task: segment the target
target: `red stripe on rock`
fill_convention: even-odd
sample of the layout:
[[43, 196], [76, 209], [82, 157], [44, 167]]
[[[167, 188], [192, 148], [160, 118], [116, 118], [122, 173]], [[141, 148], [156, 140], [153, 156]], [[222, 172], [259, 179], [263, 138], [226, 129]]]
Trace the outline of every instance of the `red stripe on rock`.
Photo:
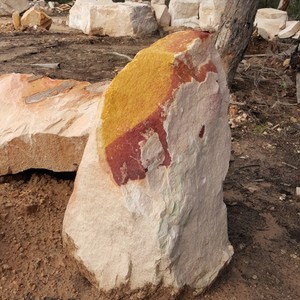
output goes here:
[[[130, 180], [137, 180], [145, 178], [147, 170], [143, 166], [141, 160], [141, 143], [146, 141], [146, 133], [152, 131], [157, 133], [163, 149], [165, 158], [161, 165], [168, 167], [171, 163], [171, 158], [168, 149], [167, 137], [163, 125], [166, 118], [165, 111], [174, 98], [173, 94], [182, 83], [190, 82], [193, 78], [200, 82], [205, 81], [208, 72], [217, 72], [215, 65], [210, 61], [206, 64], [201, 66], [199, 70], [191, 69], [191, 64], [187, 58], [186, 63], [182, 60], [174, 67], [172, 78], [172, 85], [166, 98], [162, 100], [160, 107], [146, 119], [107, 146], [105, 150], [107, 161], [111, 169], [115, 182], [119, 185], [124, 185]], [[206, 126], [203, 126], [200, 132], [199, 136], [202, 137]]]

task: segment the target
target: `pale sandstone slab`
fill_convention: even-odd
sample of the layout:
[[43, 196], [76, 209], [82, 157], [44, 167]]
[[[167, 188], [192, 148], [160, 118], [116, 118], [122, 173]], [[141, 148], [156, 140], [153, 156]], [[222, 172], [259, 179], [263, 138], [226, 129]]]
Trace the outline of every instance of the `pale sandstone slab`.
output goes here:
[[262, 37], [267, 40], [273, 40], [279, 33], [279, 32], [285, 28], [287, 20], [288, 17], [286, 12], [284, 11], [268, 8], [258, 9], [255, 19], [254, 24], [257, 27], [258, 33]]
[[171, 16], [171, 26], [178, 26], [178, 21], [177, 21], [176, 25], [175, 25], [176, 19], [177, 20], [196, 18], [198, 19], [199, 10], [199, 6], [200, 0], [171, 0], [169, 6], [169, 12]]
[[295, 35], [300, 29], [300, 21], [290, 21], [286, 22], [286, 28], [279, 32], [278, 35], [279, 38], [289, 38]]
[[74, 171], [78, 168], [91, 126], [96, 113], [98, 102], [106, 86], [105, 84], [92, 85], [86, 82], [80, 82], [73, 80], [55, 80], [48, 78], [25, 74], [8, 74], [0, 76], [0, 121], [0, 175], [20, 172], [27, 169], [38, 168], [61, 172], [66, 171]]
[[120, 3], [115, 3], [102, 0], [101, 1], [93, 0], [77, 0], [75, 4], [70, 10], [69, 25], [72, 28], [81, 30], [86, 34], [96, 34], [114, 36], [130, 36], [150, 34], [157, 29], [157, 23], [155, 19], [154, 14], [149, 4], [132, 2]]
[[90, 136], [76, 178], [75, 187], [65, 214], [63, 226], [64, 243], [85, 273], [99, 288], [107, 291], [125, 285], [132, 289], [143, 287], [148, 284], [170, 286], [175, 289], [188, 285], [201, 291], [210, 284], [231, 258], [233, 250], [228, 240], [226, 207], [223, 201], [222, 185], [228, 168], [230, 153], [230, 134], [227, 118], [229, 95], [221, 62], [208, 33], [186, 31], [172, 34], [141, 51], [115, 78], [107, 90], [98, 115], [101, 120]]
[[284, 21], [287, 21], [288, 15], [287, 17], [287, 12], [285, 11], [280, 10], [271, 8], [261, 8], [263, 9], [258, 9], [256, 15], [257, 18], [268, 19], [280, 19]]
[[225, 9], [226, 3], [227, 5], [228, 0], [200, 0], [199, 13], [199, 25], [202, 30], [216, 30], [220, 27], [221, 17]]
[[152, 4], [152, 8], [154, 9], [156, 19], [158, 24], [162, 26], [162, 27], [169, 26], [171, 21], [171, 17], [169, 13], [168, 8], [166, 5], [156, 4]]
[[27, 0], [0, 0], [0, 16], [7, 16], [12, 15], [12, 14], [14, 11], [23, 12], [29, 8], [29, 1]]

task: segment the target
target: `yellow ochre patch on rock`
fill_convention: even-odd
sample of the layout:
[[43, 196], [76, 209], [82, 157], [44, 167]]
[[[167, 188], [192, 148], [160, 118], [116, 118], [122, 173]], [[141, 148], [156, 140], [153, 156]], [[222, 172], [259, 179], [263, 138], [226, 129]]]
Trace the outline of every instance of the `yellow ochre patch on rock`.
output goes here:
[[128, 64], [115, 78], [110, 85], [106, 92], [102, 114], [102, 126], [100, 131], [103, 146], [105, 149], [108, 145], [143, 121], [154, 112], [169, 99], [172, 92], [172, 85], [173, 65], [176, 54], [186, 51], [195, 39], [206, 39], [209, 34], [202, 32], [189, 30], [175, 33], [164, 38], [158, 41], [151, 46], [139, 52], [133, 61]]

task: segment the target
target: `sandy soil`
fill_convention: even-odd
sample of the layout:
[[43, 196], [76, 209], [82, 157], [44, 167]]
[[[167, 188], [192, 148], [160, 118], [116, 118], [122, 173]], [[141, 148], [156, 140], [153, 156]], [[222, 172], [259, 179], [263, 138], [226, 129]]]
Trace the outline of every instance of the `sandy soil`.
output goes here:
[[[249, 56], [240, 67], [232, 90], [234, 103], [229, 110], [232, 127], [232, 158], [228, 175], [224, 186], [226, 203], [228, 208], [229, 237], [235, 249], [235, 254], [230, 264], [213, 285], [204, 295], [196, 296], [188, 288], [176, 296], [163, 289], [154, 290], [146, 297], [146, 291], [137, 291], [131, 295], [115, 292], [105, 295], [97, 291], [78, 271], [75, 264], [67, 257], [62, 245], [61, 228], [64, 212], [73, 187], [74, 174], [56, 174], [41, 170], [31, 170], [20, 174], [0, 177], [0, 299], [7, 299], [163, 299], [296, 299], [300, 299], [300, 199], [295, 196], [296, 186], [300, 186], [300, 107], [296, 105], [294, 78], [290, 70], [283, 67], [282, 62], [289, 56], [282, 52], [291, 48], [291, 44], [281, 42], [269, 44], [254, 38], [246, 54], [268, 54], [263, 57]], [[10, 27], [2, 27], [0, 34], [0, 74], [14, 72], [42, 74], [55, 78], [70, 78], [95, 82], [113, 78], [129, 60], [115, 53], [133, 57], [139, 49], [146, 47], [160, 37], [129, 38], [89, 37], [76, 32], [10, 32]], [[48, 69], [33, 67], [33, 63], [60, 63], [61, 69]]]

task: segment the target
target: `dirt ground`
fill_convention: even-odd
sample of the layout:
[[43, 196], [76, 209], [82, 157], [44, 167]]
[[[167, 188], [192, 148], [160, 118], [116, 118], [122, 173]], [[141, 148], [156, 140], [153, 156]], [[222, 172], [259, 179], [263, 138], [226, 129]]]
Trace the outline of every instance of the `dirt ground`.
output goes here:
[[[152, 290], [150, 296], [145, 297], [145, 290], [130, 295], [113, 292], [108, 296], [100, 293], [80, 274], [72, 261], [67, 257], [62, 245], [61, 228], [64, 212], [73, 187], [75, 174], [56, 174], [40, 170], [31, 170], [20, 174], [0, 177], [0, 299], [42, 299], [46, 300], [65, 299], [210, 299], [218, 300], [232, 299], [300, 299], [300, 198], [295, 195], [296, 186], [300, 186], [300, 105], [296, 105], [294, 78], [290, 69], [283, 67], [283, 61], [289, 56], [288, 51], [292, 46], [292, 41], [268, 43], [254, 37], [249, 46], [245, 60], [239, 68], [232, 90], [232, 103], [228, 112], [232, 131], [232, 156], [229, 172], [224, 185], [226, 203], [228, 208], [229, 238], [236, 251], [230, 264], [206, 293], [197, 297], [189, 288], [175, 296], [162, 289]], [[45, 32], [11, 32], [11, 27], [2, 25], [0, 35], [0, 74], [15, 72], [41, 74], [56, 78], [70, 78], [93, 82], [112, 79], [129, 60], [120, 53], [132, 57], [141, 49], [156, 41], [160, 36], [137, 38], [115, 38], [86, 36], [77, 32], [65, 30]], [[46, 69], [32, 65], [39, 63], [60, 63], [60, 69]]]

